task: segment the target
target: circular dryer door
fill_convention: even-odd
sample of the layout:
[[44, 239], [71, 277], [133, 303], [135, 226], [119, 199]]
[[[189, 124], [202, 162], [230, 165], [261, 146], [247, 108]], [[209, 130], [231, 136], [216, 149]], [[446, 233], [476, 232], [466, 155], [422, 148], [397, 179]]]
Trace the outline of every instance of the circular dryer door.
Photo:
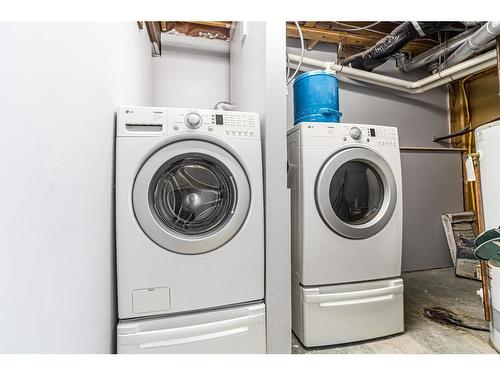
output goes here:
[[322, 218], [330, 229], [347, 238], [360, 239], [370, 237], [381, 231], [393, 215], [397, 198], [396, 182], [390, 167], [383, 157], [376, 152], [366, 148], [357, 147], [345, 149], [331, 156], [320, 171], [316, 184], [316, 204]]
[[194, 140], [187, 140], [170, 144], [155, 152], [142, 166], [136, 178], [133, 189], [133, 208], [140, 226], [150, 239], [165, 249], [182, 254], [199, 254], [211, 251], [225, 244], [239, 231], [247, 215], [250, 204], [250, 186], [243, 167], [228, 151], [212, 143]]

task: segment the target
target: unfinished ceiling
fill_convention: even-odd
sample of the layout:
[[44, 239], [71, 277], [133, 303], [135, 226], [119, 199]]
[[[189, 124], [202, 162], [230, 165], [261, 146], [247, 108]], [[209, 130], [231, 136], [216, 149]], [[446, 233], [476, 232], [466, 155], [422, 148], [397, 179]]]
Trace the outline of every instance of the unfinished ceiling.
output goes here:
[[[399, 21], [360, 22], [356, 21], [299, 21], [306, 43], [307, 50], [313, 49], [318, 42], [337, 44], [342, 44], [344, 53], [347, 56], [369, 48], [403, 22]], [[229, 40], [232, 21], [150, 21], [145, 23], [148, 30], [155, 30], [157, 37], [163, 33], [179, 34], [198, 37]], [[413, 40], [401, 50], [415, 56], [439, 44], [439, 35], [435, 34]], [[287, 36], [293, 38], [299, 38], [299, 34], [293, 22], [288, 22], [286, 26]], [[464, 26], [456, 25], [457, 31]], [[356, 30], [361, 27], [364, 30]]]
[[146, 28], [150, 40], [152, 45], [152, 52], [154, 56], [161, 56], [161, 34], [166, 33], [178, 35], [184, 35], [212, 39], [229, 40], [232, 22], [226, 21], [192, 21], [188, 22], [174, 21], [137, 21], [137, 24], [140, 29]]
[[[318, 42], [330, 43], [339, 45], [339, 62], [347, 58], [350, 66], [370, 71], [372, 67], [361, 64], [351, 64], [350, 56], [368, 50], [373, 51], [381, 49], [390, 49], [389, 43], [395, 45], [401, 40], [401, 45], [395, 50], [402, 59], [400, 63], [417, 55], [424, 56], [423, 52], [436, 49], [438, 45], [444, 46], [444, 49], [451, 52], [462, 43], [465, 37], [470, 35], [479, 29], [481, 25], [487, 26], [488, 30], [483, 30], [477, 38], [478, 40], [486, 36], [494, 35], [497, 29], [496, 22], [490, 22], [486, 25], [480, 21], [421, 21], [417, 22], [389, 21], [364, 22], [342, 21], [304, 21], [298, 22], [306, 43], [306, 49], [312, 50]], [[287, 23], [287, 36], [293, 38], [300, 38], [300, 34], [295, 21]], [[459, 59], [455, 57], [456, 61], [448, 60], [443, 68], [457, 63]], [[487, 51], [487, 47], [491, 49], [491, 44], [476, 53]], [[475, 40], [476, 45], [483, 44]], [[453, 42], [455, 47], [450, 47]], [[409, 34], [417, 34], [410, 37]], [[408, 42], [402, 42], [404, 38]]]
[[226, 21], [192, 21], [188, 22], [166, 21], [160, 21], [161, 32], [174, 33], [198, 37], [203, 37], [211, 39], [221, 39], [228, 40], [229, 38], [230, 30], [232, 22]]
[[[399, 21], [389, 22], [377, 22], [325, 21], [318, 22], [312, 21], [307, 21], [303, 22], [299, 22], [305, 40], [307, 49], [311, 51], [318, 42], [341, 44], [353, 53], [358, 52], [372, 46], [384, 36], [390, 33], [396, 27], [403, 22]], [[414, 54], [418, 54], [425, 51], [439, 43], [437, 39], [434, 39], [435, 36], [422, 38], [411, 42], [401, 50]], [[291, 21], [287, 25], [287, 36], [293, 38], [299, 38], [299, 34], [296, 26]], [[374, 25], [363, 30], [355, 31], [350, 29], [359, 28], [364, 28], [371, 25]]]

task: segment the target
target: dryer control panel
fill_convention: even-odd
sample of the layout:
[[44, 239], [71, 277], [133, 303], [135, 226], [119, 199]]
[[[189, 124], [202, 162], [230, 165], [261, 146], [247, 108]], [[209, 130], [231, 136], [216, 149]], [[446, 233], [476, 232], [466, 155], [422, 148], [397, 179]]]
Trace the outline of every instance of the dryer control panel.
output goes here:
[[301, 134], [301, 145], [305, 146], [310, 145], [331, 145], [354, 144], [364, 144], [379, 148], [399, 148], [398, 135], [397, 128], [385, 126], [358, 124], [336, 123], [301, 123], [288, 131], [288, 134], [298, 130]]
[[200, 132], [227, 139], [260, 140], [260, 128], [259, 117], [258, 113], [199, 109], [154, 107], [122, 107], [118, 109], [117, 124], [117, 136], [171, 136], [179, 133]]

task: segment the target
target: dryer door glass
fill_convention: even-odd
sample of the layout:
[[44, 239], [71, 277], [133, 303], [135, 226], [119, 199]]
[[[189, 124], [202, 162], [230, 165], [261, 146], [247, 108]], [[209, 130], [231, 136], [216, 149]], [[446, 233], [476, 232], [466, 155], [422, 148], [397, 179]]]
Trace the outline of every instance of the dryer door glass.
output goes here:
[[343, 222], [351, 224], [363, 224], [373, 219], [380, 210], [384, 196], [384, 190], [382, 181], [377, 171], [368, 164], [362, 161], [349, 161], [340, 166], [335, 173], [331, 181], [329, 193], [332, 207], [335, 213]]
[[165, 163], [158, 171], [151, 181], [149, 192], [149, 202], [151, 210], [159, 221], [173, 231], [189, 235], [198, 235], [210, 233], [216, 230], [227, 222], [234, 211], [236, 199], [236, 188], [233, 177], [227, 168], [216, 160], [206, 155], [194, 154], [185, 154], [177, 157]]
[[155, 152], [143, 163], [135, 179], [132, 195], [132, 202], [137, 222], [144, 233], [153, 241], [166, 250], [184, 254], [201, 254], [217, 249], [232, 239], [242, 227], [250, 209], [251, 197], [250, 184], [245, 170], [240, 162], [227, 150], [216, 144], [199, 140], [185, 140], [166, 145]]
[[325, 223], [331, 230], [347, 238], [360, 239], [370, 237], [382, 230], [392, 217], [395, 209], [398, 195], [396, 187], [396, 181], [391, 168], [383, 157], [375, 151], [364, 147], [354, 147], [344, 149], [334, 154], [328, 159], [319, 172], [316, 183], [315, 195], [318, 212]]

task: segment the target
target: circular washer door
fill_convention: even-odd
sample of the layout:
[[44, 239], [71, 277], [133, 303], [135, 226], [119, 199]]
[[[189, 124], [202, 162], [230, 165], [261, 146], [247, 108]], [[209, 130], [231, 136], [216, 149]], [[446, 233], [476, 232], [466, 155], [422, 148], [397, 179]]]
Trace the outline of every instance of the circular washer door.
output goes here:
[[342, 150], [332, 156], [323, 166], [318, 176], [316, 184], [316, 200], [317, 208], [324, 222], [334, 231], [347, 238], [360, 239], [366, 238], [374, 235], [383, 229], [392, 216], [397, 200], [397, 194], [395, 178], [390, 167], [383, 157], [376, 152], [366, 148], [356, 147]]
[[137, 175], [133, 189], [133, 208], [140, 226], [147, 236], [161, 247], [177, 253], [188, 254], [199, 254], [211, 251], [227, 243], [240, 229], [247, 215], [250, 204], [250, 186], [242, 166], [228, 151], [212, 143], [195, 140], [186, 140], [167, 145], [154, 153], [142, 166]]

